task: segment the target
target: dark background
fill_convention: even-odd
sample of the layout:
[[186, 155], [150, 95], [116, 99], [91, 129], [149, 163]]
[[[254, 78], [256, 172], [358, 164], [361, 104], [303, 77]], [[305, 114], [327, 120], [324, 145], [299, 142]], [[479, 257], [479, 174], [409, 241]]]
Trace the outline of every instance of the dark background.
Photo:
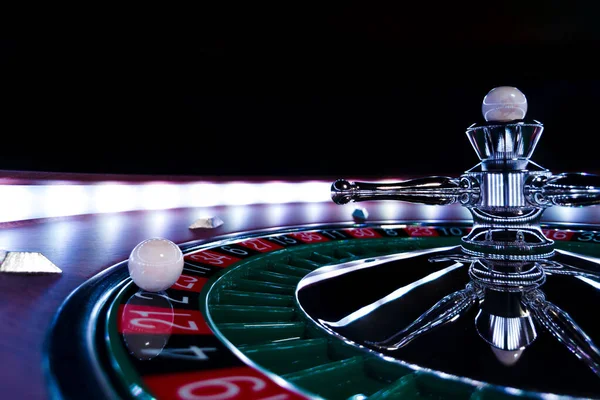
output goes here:
[[513, 2], [433, 3], [393, 3], [347, 2], [342, 6], [325, 2], [317, 6], [293, 3], [237, 5], [231, 4], [193, 9], [79, 10], [78, 14], [56, 12], [42, 24], [8, 33], [0, 40], [0, 109], [1, 138], [0, 169], [11, 170], [197, 175], [316, 176], [366, 175], [370, 176], [459, 173], [478, 162], [464, 134], [465, 128], [481, 120], [480, 105], [485, 94], [496, 85], [518, 86], [529, 99], [528, 117], [542, 121], [547, 128], [533, 159], [553, 171], [600, 171], [596, 142], [598, 113], [600, 109], [600, 78], [597, 58], [600, 35], [599, 11], [584, 3], [552, 1]]

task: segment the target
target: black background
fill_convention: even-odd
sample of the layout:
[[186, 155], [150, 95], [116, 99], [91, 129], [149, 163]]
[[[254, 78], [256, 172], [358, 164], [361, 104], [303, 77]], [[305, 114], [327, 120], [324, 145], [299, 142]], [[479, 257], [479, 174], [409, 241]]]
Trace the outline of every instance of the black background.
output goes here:
[[2, 147], [0, 169], [13, 170], [196, 175], [255, 176], [368, 176], [460, 173], [478, 162], [464, 134], [465, 128], [481, 120], [480, 105], [485, 94], [496, 85], [518, 86], [529, 99], [528, 117], [542, 121], [547, 128], [533, 159], [553, 171], [599, 171], [596, 141], [600, 94], [597, 54], [600, 37], [599, 11], [584, 3], [552, 1], [515, 2], [444, 3], [364, 2], [326, 3], [231, 4], [191, 9], [140, 8], [132, 10], [55, 10], [44, 22], [27, 29], [9, 30], [0, 41]]

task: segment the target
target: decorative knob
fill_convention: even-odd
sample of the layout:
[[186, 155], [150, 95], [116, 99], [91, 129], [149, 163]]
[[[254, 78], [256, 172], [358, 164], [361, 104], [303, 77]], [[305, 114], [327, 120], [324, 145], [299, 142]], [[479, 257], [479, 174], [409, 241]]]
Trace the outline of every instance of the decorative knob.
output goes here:
[[489, 122], [507, 122], [517, 120], [524, 119], [526, 115], [528, 106], [526, 97], [517, 87], [504, 86], [492, 88], [484, 98], [482, 104], [482, 113], [485, 120]]

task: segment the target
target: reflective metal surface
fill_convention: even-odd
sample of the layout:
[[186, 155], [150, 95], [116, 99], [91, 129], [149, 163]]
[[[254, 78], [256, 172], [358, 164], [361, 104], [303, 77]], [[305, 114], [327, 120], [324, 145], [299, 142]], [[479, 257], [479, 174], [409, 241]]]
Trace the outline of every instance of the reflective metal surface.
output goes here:
[[481, 162], [458, 178], [436, 176], [385, 184], [337, 180], [331, 187], [333, 201], [341, 205], [352, 201], [381, 200], [396, 200], [433, 205], [446, 205], [459, 202], [471, 212], [473, 219], [473, 231], [462, 240], [464, 249], [474, 256], [518, 260], [550, 257], [553, 253], [553, 242], [544, 236], [540, 228], [540, 219], [546, 208], [553, 206], [578, 207], [600, 204], [600, 176], [582, 173], [554, 174], [530, 160], [544, 129], [540, 122], [509, 121], [504, 123], [494, 122], [469, 127], [466, 133]]
[[564, 173], [553, 176], [544, 176], [532, 177], [524, 188], [529, 201], [534, 204], [542, 206], [548, 206], [553, 205], [574, 207], [600, 204], [600, 176], [582, 173]]
[[42, 253], [36, 252], [10, 251], [0, 250], [0, 273], [31, 274], [58, 274], [62, 273], [61, 269], [56, 266], [47, 258]]
[[[600, 204], [600, 176], [583, 173], [554, 174], [530, 160], [545, 127], [537, 121], [499, 120], [467, 128], [466, 134], [481, 162], [458, 178], [434, 177], [382, 185], [373, 183], [337, 181], [331, 187], [333, 201], [340, 204], [352, 201], [387, 199], [438, 205], [459, 203], [470, 211], [473, 219], [472, 229], [461, 241], [461, 246], [451, 250], [435, 250], [428, 254], [416, 254], [381, 264], [378, 260], [358, 271], [343, 265], [334, 273], [313, 275], [311, 280], [301, 282], [298, 299], [308, 315], [324, 328], [360, 346], [364, 346], [387, 356], [423, 367], [486, 382], [541, 392], [600, 397], [600, 333], [595, 310], [600, 302], [600, 261], [556, 250], [552, 239], [545, 235], [540, 226], [542, 213], [551, 206], [578, 207]], [[509, 110], [516, 107], [509, 95], [499, 107]], [[312, 298], [318, 299], [318, 308]]]
[[457, 202], [460, 195], [469, 192], [461, 187], [458, 179], [443, 177], [428, 177], [388, 184], [378, 183], [355, 182], [351, 183], [342, 179], [335, 182], [332, 186], [332, 198], [338, 204], [345, 204], [351, 201], [382, 200], [399, 200], [432, 205], [445, 205]]
[[511, 160], [514, 166], [518, 168], [527, 164], [527, 160], [531, 157], [540, 138], [543, 132], [544, 128], [541, 123], [535, 121], [532, 123], [526, 123], [522, 122], [503, 124], [495, 123], [480, 125], [482, 126], [473, 125], [467, 129], [466, 133], [469, 140], [481, 161], [486, 161], [486, 165], [493, 165], [497, 160], [504, 164], [506, 160]]
[[[406, 253], [320, 268], [308, 275], [299, 283], [296, 295], [301, 308], [320, 327], [350, 343], [419, 368], [430, 369], [468, 379], [531, 391], [576, 396], [600, 396], [600, 353], [596, 344], [600, 342], [600, 329], [593, 307], [600, 302], [600, 260], [558, 251], [550, 259], [539, 262], [491, 261], [464, 254], [460, 247]], [[494, 276], [481, 274], [485, 270], [494, 270]]]

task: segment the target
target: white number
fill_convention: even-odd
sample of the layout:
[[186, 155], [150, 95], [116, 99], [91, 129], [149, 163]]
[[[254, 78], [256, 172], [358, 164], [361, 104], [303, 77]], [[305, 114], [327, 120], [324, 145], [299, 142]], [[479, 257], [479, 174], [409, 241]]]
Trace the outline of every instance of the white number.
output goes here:
[[587, 241], [600, 242], [600, 234], [597, 232], [582, 232], [578, 238], [578, 240], [583, 241]]
[[398, 232], [392, 229], [383, 229], [383, 230], [386, 234], [388, 236], [397, 236], [398, 234]]
[[315, 242], [322, 241], [323, 239], [318, 233], [310, 232], [302, 232], [293, 234], [296, 237], [305, 242]]
[[330, 230], [328, 231], [322, 231], [321, 234], [331, 238], [334, 239], [337, 237], [337, 238], [341, 238], [343, 239], [347, 237], [342, 233], [336, 230]]
[[[178, 395], [182, 398], [188, 400], [219, 400], [232, 398], [238, 395], [241, 389], [240, 386], [234, 383], [236, 381], [244, 381], [249, 382], [252, 386], [251, 388], [254, 393], [262, 390], [266, 387], [266, 383], [261, 379], [249, 376], [230, 376], [228, 377], [218, 378], [195, 382], [190, 383], [179, 388]], [[210, 391], [214, 391], [217, 388], [223, 391], [220, 393], [209, 395], [198, 395], [194, 394], [194, 391], [207, 387], [214, 388]]]
[[292, 238], [285, 236], [281, 236], [277, 237], [273, 237], [269, 239], [272, 240], [282, 245], [291, 244], [295, 244], [298, 242]]
[[174, 317], [177, 316], [191, 316], [191, 314], [186, 314], [167, 312], [149, 312], [137, 310], [132, 310], [129, 312], [140, 314], [142, 318], [135, 318], [128, 321], [133, 325], [138, 327], [155, 329], [157, 327], [154, 325], [148, 325], [148, 323], [155, 323], [168, 325], [170, 327], [174, 327], [179, 328], [184, 330], [199, 331], [197, 324], [193, 321], [188, 321], [188, 326], [179, 325], [172, 322], [154, 318], [148, 318], [151, 314], [158, 315], [166, 315]]
[[245, 246], [250, 247], [258, 251], [264, 251], [273, 248], [273, 246], [269, 243], [260, 239], [250, 239], [252, 240], [243, 241], [239, 243]]
[[560, 240], [566, 240], [568, 237], [566, 232], [562, 231], [542, 230], [543, 234], [547, 237], [551, 239]]
[[225, 260], [232, 260], [232, 258], [224, 255], [219, 255], [219, 254], [207, 251], [197, 253], [190, 256], [193, 260], [203, 261], [213, 265], [221, 265], [225, 263], [224, 259]]
[[205, 275], [207, 275], [211, 270], [210, 268], [196, 265], [188, 264], [186, 262], [184, 269], [182, 270], [186, 271], [199, 273]]
[[451, 227], [448, 231], [448, 229], [444, 227], [440, 227], [439, 229], [446, 235], [460, 236], [463, 234], [461, 229], [456, 227]]
[[[179, 388], [177, 393], [179, 397], [185, 400], [222, 400], [231, 399], [241, 394], [240, 398], [255, 398], [258, 400], [284, 400], [289, 398], [288, 394], [283, 393], [261, 398], [255, 396], [249, 396], [248, 390], [255, 392], [259, 392], [267, 388], [266, 382], [260, 378], [249, 376], [230, 376], [219, 378], [210, 379], [189, 383]], [[238, 384], [233, 382], [247, 382], [251, 385], [249, 389], [243, 391], [246, 393], [241, 393], [243, 388]], [[194, 393], [196, 390], [209, 389], [212, 394], [203, 395]], [[214, 393], [217, 389], [221, 392]]]
[[372, 229], [368, 228], [360, 228], [353, 230], [353, 235], [358, 238], [367, 237], [375, 237], [376, 235], [374, 231]]
[[[160, 350], [160, 357], [172, 358], [176, 359], [191, 360], [204, 361], [210, 358], [204, 353], [208, 352], [217, 351], [217, 348], [203, 348], [195, 346], [191, 346], [187, 348], [168, 348]], [[157, 354], [157, 349], [143, 349], [142, 352], [149, 355], [153, 355]]]
[[[182, 296], [182, 300], [178, 300], [164, 294], [153, 293], [140, 291], [135, 294], [135, 296], [146, 300], [153, 300], [153, 296], [157, 296], [162, 297], [169, 300], [173, 302], [184, 304], [189, 304], [189, 298], [186, 296]], [[150, 296], [151, 297], [146, 297], [146, 296]]]
[[431, 236], [433, 235], [433, 231], [429, 228], [419, 227], [409, 227], [407, 228], [411, 236]]
[[231, 246], [222, 246], [221, 249], [222, 249], [229, 252], [233, 254], [240, 255], [246, 255], [250, 254], [246, 251], [241, 249], [233, 248], [229, 247]]
[[181, 283], [177, 282], [174, 286], [179, 286], [188, 289], [192, 289], [194, 285], [198, 282], [198, 278], [186, 275], [181, 275], [179, 279], [184, 281], [182, 282], [187, 284], [188, 285], [184, 285]]

